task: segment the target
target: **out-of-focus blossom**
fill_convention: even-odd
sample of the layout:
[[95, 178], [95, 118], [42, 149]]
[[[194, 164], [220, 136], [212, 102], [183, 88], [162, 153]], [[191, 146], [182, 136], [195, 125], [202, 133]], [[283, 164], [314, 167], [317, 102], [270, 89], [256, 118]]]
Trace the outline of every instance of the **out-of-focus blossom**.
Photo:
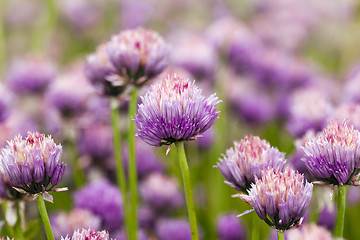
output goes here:
[[191, 240], [191, 233], [190, 226], [188, 222], [184, 220], [170, 219], [162, 219], [157, 222], [155, 229], [156, 234], [159, 240]]
[[304, 180], [304, 176], [288, 167], [284, 171], [280, 171], [280, 169], [269, 168], [262, 171], [262, 175], [261, 179], [255, 178], [255, 184], [252, 184], [249, 194], [239, 194], [238, 196], [253, 207], [258, 216], [270, 226], [280, 231], [284, 231], [289, 229], [298, 227], [309, 206], [312, 194], [313, 185]]
[[238, 142], [234, 142], [234, 147], [228, 149], [222, 159], [218, 162], [216, 166], [220, 171], [226, 180], [225, 183], [239, 191], [247, 192], [251, 188], [251, 184], [254, 183], [256, 178], [260, 178], [263, 170], [269, 167], [276, 168], [283, 170], [286, 162], [284, 153], [281, 153], [277, 148], [271, 147], [269, 143], [265, 140], [261, 140], [258, 136], [247, 136]]
[[10, 114], [10, 107], [11, 101], [12, 96], [10, 96], [8, 91], [5, 86], [4, 87], [1, 83], [0, 88], [0, 97], [1, 95], [0, 102], [0, 123], [4, 122], [9, 116]]
[[113, 148], [112, 144], [108, 144], [112, 141], [112, 134], [110, 126], [108, 124], [98, 123], [92, 122], [94, 123], [89, 123], [85, 125], [79, 126], [81, 127], [79, 132], [78, 141], [78, 145], [79, 153], [84, 156], [89, 156], [95, 163], [99, 163], [108, 159], [112, 157], [113, 152]]
[[88, 229], [79, 229], [75, 231], [74, 232], [72, 236], [73, 237], [66, 236], [65, 238], [61, 237], [61, 240], [84, 240], [88, 239], [93, 240], [110, 240], [109, 233], [105, 230], [96, 232], [96, 231], [90, 228]]
[[292, 240], [333, 240], [333, 239], [330, 232], [325, 228], [312, 223], [313, 224], [303, 224], [301, 228], [288, 231], [287, 234], [287, 239]]
[[115, 69], [109, 60], [108, 56], [105, 51], [106, 44], [102, 44], [97, 48], [96, 52], [92, 54], [87, 57], [85, 65], [84, 70], [86, 76], [99, 93], [106, 96], [116, 96], [123, 92], [126, 86], [125, 84], [125, 80], [120, 77], [121, 76], [116, 75]]
[[[7, 23], [13, 27], [16, 26], [22, 26], [26, 27], [30, 26], [34, 23], [33, 19], [43, 10], [40, 5], [39, 2], [23, 0], [13, 0], [6, 3], [6, 7], [4, 9], [4, 17]], [[16, 12], [18, 14], [13, 14]]]
[[[128, 240], [128, 238], [126, 236], [126, 232], [123, 230], [119, 232], [114, 234], [114, 235], [113, 239], [116, 240]], [[144, 231], [140, 229], [141, 230], [139, 230], [137, 235], [139, 240], [149, 240], [149, 239], [146, 235]]]
[[246, 236], [245, 231], [243, 227], [240, 223], [238, 217], [237, 219], [236, 215], [228, 214], [229, 215], [224, 215], [219, 218], [217, 222], [217, 230], [218, 236], [220, 240], [245, 240]]
[[313, 138], [305, 144], [304, 151], [304, 156], [303, 160], [310, 173], [317, 179], [324, 182], [335, 185], [352, 184], [357, 180], [360, 166], [360, 132], [354, 129], [352, 125], [348, 124], [345, 120], [341, 123], [334, 121], [330, 121], [327, 127], [317, 136]]
[[345, 102], [358, 103], [360, 103], [360, 65], [353, 69], [350, 74], [348, 78], [344, 85], [344, 92], [343, 94]]
[[353, 125], [356, 130], [360, 130], [360, 103], [356, 103], [352, 104], [343, 104], [336, 108], [331, 115], [330, 119], [340, 121], [344, 119], [347, 119], [349, 123]]
[[82, 189], [78, 191], [74, 194], [74, 204], [76, 208], [85, 209], [89, 210], [94, 214], [99, 216], [103, 221], [105, 227], [110, 230], [115, 229], [121, 225], [123, 216], [122, 202], [122, 198], [118, 188], [104, 179], [92, 182], [87, 185]]
[[287, 126], [288, 131], [294, 136], [299, 137], [303, 136], [308, 130], [320, 131], [324, 127], [325, 127], [328, 119], [332, 112], [332, 105], [322, 91], [316, 89], [310, 88], [298, 90], [294, 93], [290, 107], [290, 114]]
[[144, 205], [139, 207], [138, 214], [139, 224], [140, 228], [142, 228], [146, 229], [151, 228], [154, 226], [155, 218], [157, 217], [156, 215], [149, 206]]
[[95, 24], [99, 19], [101, 15], [104, 5], [102, 1], [90, 0], [79, 0], [75, 1], [69, 0], [56, 1], [58, 2], [58, 8], [60, 13], [75, 29], [80, 30], [87, 28]]
[[89, 211], [84, 209], [73, 209], [69, 214], [62, 212], [50, 218], [52, 228], [55, 239], [59, 239], [61, 237], [72, 233], [76, 230], [80, 228], [90, 228], [95, 230], [99, 229], [101, 224], [101, 220], [98, 216], [94, 215]]
[[[126, 29], [130, 29], [145, 25], [150, 19], [154, 13], [155, 9], [159, 9], [154, 5], [154, 1], [144, 0], [133, 1], [131, 0], [124, 0], [120, 2], [120, 7], [121, 15], [120, 13], [122, 27]], [[162, 13], [161, 11], [157, 11], [155, 12]], [[141, 12], [141, 14], [137, 13]]]
[[327, 206], [327, 204], [321, 211], [318, 218], [317, 224], [324, 227], [330, 231], [331, 231], [334, 229], [336, 221], [336, 214], [337, 212], [335, 207], [330, 205], [331, 206]]
[[153, 173], [146, 178], [143, 182], [140, 187], [140, 192], [142, 197], [147, 204], [154, 210], [158, 212], [162, 212], [171, 211], [179, 207], [183, 204], [184, 200], [181, 192], [177, 183], [174, 179], [165, 176], [165, 175], [158, 173]]
[[294, 153], [289, 159], [289, 161], [291, 164], [299, 173], [304, 174], [305, 179], [310, 182], [315, 178], [312, 175], [308, 170], [303, 160], [304, 154], [303, 148], [308, 141], [315, 137], [315, 133], [313, 130], [309, 130], [303, 135], [301, 139], [296, 139], [295, 142], [296, 151]]
[[16, 93], [23, 94], [23, 93], [34, 94], [38, 94], [43, 92], [47, 87], [55, 78], [57, 71], [56, 66], [50, 60], [43, 57], [37, 56], [26, 56], [26, 57], [15, 59], [11, 64], [8, 70], [7, 75], [7, 82], [10, 88]]
[[171, 53], [171, 61], [174, 65], [185, 69], [191, 73], [196, 79], [204, 79], [213, 80], [217, 64], [217, 58], [215, 50], [211, 44], [203, 38], [199, 36], [193, 35], [185, 35], [186, 36], [178, 37], [174, 44], [173, 49]]
[[215, 138], [215, 130], [212, 128], [210, 128], [202, 134], [202, 137], [198, 138], [197, 143], [198, 147], [201, 149], [207, 149], [211, 147], [214, 142]]
[[176, 75], [172, 75], [152, 86], [151, 90], [141, 97], [143, 103], [139, 105], [139, 109], [134, 120], [138, 128], [138, 136], [147, 143], [154, 146], [169, 145], [177, 141], [186, 141], [196, 139], [198, 135], [204, 132], [211, 127], [218, 115], [216, 105], [219, 101], [215, 94], [206, 99], [201, 94], [201, 90], [196, 87], [194, 82]]
[[[136, 146], [136, 158], [138, 177], [141, 179], [145, 178], [148, 175], [155, 172], [161, 172], [163, 171], [163, 167], [160, 162], [158, 158], [154, 152], [154, 149], [142, 141], [137, 141]], [[125, 169], [127, 169], [128, 163], [128, 148], [124, 148], [123, 151], [123, 157], [124, 165]]]
[[[168, 51], [169, 47], [161, 37], [160, 35], [153, 31], [141, 28], [123, 31], [112, 37], [110, 41], [106, 45], [105, 49], [110, 61], [116, 69], [118, 74], [129, 80], [134, 80], [133, 84], [140, 85], [145, 81], [157, 75], [167, 66], [168, 60]], [[139, 80], [144, 77], [146, 79]]]
[[52, 106], [60, 112], [63, 117], [68, 117], [77, 116], [84, 112], [86, 106], [86, 102], [92, 92], [91, 86], [88, 83], [84, 75], [80, 69], [72, 69], [57, 78], [55, 82], [51, 85], [46, 94], [47, 99]]
[[256, 86], [254, 82], [249, 79], [240, 79], [238, 78], [231, 81], [227, 87], [227, 96], [231, 105], [235, 111], [235, 113], [249, 124], [257, 124], [265, 122], [270, 120], [275, 117], [275, 110], [274, 102], [269, 95], [265, 90]]
[[28, 132], [28, 135], [24, 138], [20, 135], [17, 136], [12, 140], [7, 143], [7, 147], [2, 150], [0, 161], [0, 170], [12, 186], [16, 187], [17, 190], [22, 193], [33, 194], [46, 194], [45, 196], [47, 200], [52, 201], [52, 197], [46, 193], [51, 190], [60, 183], [65, 171], [65, 164], [61, 162], [62, 146], [60, 145], [56, 145], [50, 136], [46, 136], [37, 132], [35, 133]]

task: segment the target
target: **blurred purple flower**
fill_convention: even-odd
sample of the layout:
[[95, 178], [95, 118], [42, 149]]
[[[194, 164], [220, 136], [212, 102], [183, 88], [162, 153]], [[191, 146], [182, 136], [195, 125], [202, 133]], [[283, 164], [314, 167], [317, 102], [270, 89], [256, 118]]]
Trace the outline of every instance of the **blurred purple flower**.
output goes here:
[[[118, 240], [128, 240], [128, 238], [126, 236], [126, 232], [123, 230], [114, 234], [114, 238], [111, 239]], [[144, 231], [140, 229], [138, 232], [138, 240], [150, 240], [146, 235]]]
[[249, 194], [237, 194], [241, 199], [252, 206], [260, 219], [264, 220], [268, 225], [280, 231], [284, 231], [289, 229], [298, 227], [309, 206], [313, 189], [313, 185], [304, 180], [304, 176], [293, 170], [287, 166], [283, 172], [279, 169], [269, 168], [262, 171], [262, 175], [261, 179], [255, 178], [255, 184], [252, 184]]
[[297, 137], [301, 137], [309, 130], [319, 131], [326, 126], [327, 121], [330, 116], [332, 112], [332, 106], [325, 94], [321, 91], [317, 89], [309, 88], [308, 88], [295, 91], [292, 98], [292, 102], [290, 106], [289, 119], [287, 125], [287, 129], [293, 136]]
[[354, 129], [353, 126], [344, 121], [341, 123], [334, 121], [330, 121], [327, 127], [317, 136], [308, 141], [303, 149], [305, 154], [303, 159], [309, 171], [316, 179], [335, 185], [352, 184], [357, 180], [360, 166], [360, 132]]
[[[141, 28], [123, 31], [113, 37], [106, 45], [105, 49], [110, 60], [119, 75], [129, 79], [135, 80], [134, 84], [140, 85], [144, 83], [144, 81], [157, 75], [167, 66], [168, 58], [168, 46], [160, 36], [155, 32]], [[138, 82], [141, 77], [145, 77], [145, 80]]]
[[210, 80], [214, 79], [214, 76], [217, 65], [217, 57], [216, 52], [212, 45], [205, 39], [199, 36], [193, 35], [185, 35], [177, 36], [171, 54], [171, 61], [174, 65], [185, 69], [193, 75], [197, 79], [205, 79]]
[[234, 142], [234, 147], [228, 149], [222, 159], [218, 162], [216, 166], [220, 171], [226, 180], [225, 183], [239, 191], [247, 192], [251, 188], [251, 184], [254, 183], [256, 178], [260, 178], [263, 170], [269, 167], [283, 169], [286, 162], [284, 153], [281, 153], [277, 148], [271, 147], [269, 143], [265, 140], [261, 140], [258, 136], [244, 136], [246, 137], [238, 142]]
[[190, 226], [188, 222], [184, 220], [172, 219], [162, 219], [157, 222], [155, 230], [157, 236], [159, 240], [191, 240], [191, 233]]
[[80, 228], [90, 228], [96, 230], [100, 229], [101, 219], [97, 216], [93, 215], [90, 211], [83, 209], [74, 209], [69, 213], [61, 212], [55, 215], [50, 218], [51, 225], [55, 239], [59, 239], [59, 238], [68, 234], [72, 234], [76, 230]]
[[0, 123], [4, 122], [9, 116], [10, 114], [10, 109], [12, 100], [12, 96], [10, 96], [9, 92], [4, 85], [1, 84], [0, 87], [0, 97], [1, 95], [0, 104]]
[[109, 60], [108, 56], [105, 51], [106, 45], [102, 44], [97, 48], [96, 52], [88, 56], [85, 63], [84, 70], [85, 74], [88, 79], [100, 94], [107, 96], [117, 96], [125, 90], [126, 85], [125, 80], [120, 77], [116, 75], [116, 72], [114, 67]]
[[142, 183], [140, 187], [140, 191], [141, 195], [145, 202], [147, 204], [155, 211], [159, 213], [167, 212], [172, 211], [181, 206], [184, 202], [182, 195], [177, 182], [173, 179], [165, 176], [165, 175], [158, 173], [153, 173], [146, 178]]
[[104, 226], [108, 229], [111, 230], [118, 228], [121, 225], [123, 217], [122, 198], [118, 188], [114, 185], [110, 183], [105, 179], [103, 179], [88, 184], [82, 189], [74, 193], [74, 204], [76, 208], [86, 209], [99, 216], [103, 221]]
[[239, 219], [235, 216], [237, 215], [230, 214], [226, 215], [223, 215], [218, 219], [217, 224], [217, 231], [219, 239], [220, 240], [245, 240], [246, 236], [244, 227], [240, 224]]
[[317, 225], [313, 223], [309, 224], [305, 224], [300, 227], [301, 228], [291, 230], [287, 232], [287, 239], [292, 240], [332, 240], [331, 232], [330, 232], [325, 228]]
[[336, 221], [336, 215], [337, 211], [335, 207], [333, 206], [328, 206], [326, 205], [321, 211], [318, 218], [317, 224], [324, 227], [330, 231], [331, 231], [334, 229]]
[[12, 90], [16, 93], [21, 94], [25, 93], [30, 94], [38, 94], [43, 92], [47, 87], [55, 78], [57, 70], [54, 64], [49, 60], [43, 57], [37, 56], [26, 56], [26, 57], [15, 59], [11, 64], [8, 70], [7, 75], [7, 82]]
[[86, 79], [84, 75], [80, 69], [72, 69], [57, 78], [55, 82], [51, 85], [46, 94], [47, 99], [52, 106], [60, 112], [63, 117], [68, 117], [79, 116], [85, 110], [86, 106], [86, 102], [92, 92], [92, 90]]
[[336, 108], [330, 118], [333, 120], [340, 121], [344, 119], [347, 119], [349, 123], [353, 125], [356, 130], [360, 130], [360, 103], [352, 103], [354, 104], [348, 103], [350, 104], [343, 104]]
[[195, 139], [200, 134], [206, 131], [214, 122], [218, 115], [217, 110], [215, 106], [219, 101], [215, 94], [206, 99], [201, 94], [201, 90], [196, 87], [194, 83], [187, 79], [175, 75], [168, 77], [162, 81], [152, 86], [151, 90], [141, 97], [143, 103], [139, 105], [138, 112], [134, 121], [138, 128], [138, 136], [147, 143], [153, 146], [169, 145], [177, 141], [186, 141]]
[[0, 170], [12, 186], [17, 187], [18, 191], [32, 194], [45, 193], [60, 183], [65, 171], [65, 164], [61, 162], [62, 146], [60, 145], [56, 145], [50, 136], [46, 136], [37, 132], [35, 133], [28, 132], [28, 135], [24, 138], [20, 135], [17, 136], [12, 140], [7, 143], [7, 147], [3, 149], [0, 159]]

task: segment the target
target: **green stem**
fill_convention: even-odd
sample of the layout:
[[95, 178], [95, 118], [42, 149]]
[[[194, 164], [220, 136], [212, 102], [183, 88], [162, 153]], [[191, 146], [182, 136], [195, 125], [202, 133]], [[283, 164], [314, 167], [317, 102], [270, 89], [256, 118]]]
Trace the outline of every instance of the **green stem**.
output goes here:
[[186, 198], [188, 214], [190, 223], [191, 229], [192, 240], [198, 240], [198, 233], [196, 215], [194, 202], [193, 198], [190, 173], [188, 165], [184, 148], [184, 143], [181, 141], [177, 142], [174, 142], [178, 152], [178, 158], [182, 173], [183, 179]]
[[338, 188], [338, 210], [336, 220], [335, 234], [335, 238], [337, 238], [342, 239], [343, 235], [344, 226], [344, 222], [346, 203], [346, 194], [347, 186], [343, 185], [339, 185]]
[[17, 220], [16, 224], [15, 225], [15, 238], [21, 240], [25, 239], [24, 238], [24, 235], [22, 227], [22, 216], [21, 216], [19, 203], [16, 203]]
[[46, 40], [47, 35], [51, 33], [51, 30], [55, 27], [57, 19], [56, 3], [55, 0], [47, 0], [47, 18], [46, 22], [44, 26], [40, 26], [35, 32], [34, 30], [34, 35], [32, 41], [33, 49], [36, 50], [46, 49], [45, 38]]
[[129, 148], [129, 159], [128, 164], [129, 180], [129, 184], [131, 200], [131, 209], [130, 213], [131, 219], [131, 229], [130, 240], [136, 240], [137, 238], [138, 221], [137, 220], [137, 205], [138, 201], [137, 188], [137, 175], [136, 154], [135, 131], [135, 125], [132, 119], [135, 116], [137, 103], [137, 90], [138, 89], [134, 88], [131, 95], [131, 99], [129, 109], [129, 132], [128, 136]]
[[127, 212], [128, 212], [126, 184], [126, 181], [121, 154], [121, 143], [120, 132], [118, 126], [118, 100], [115, 98], [110, 98], [111, 117], [113, 136], [113, 148], [116, 167], [117, 182], [118, 186], [119, 187], [122, 194], [125, 217], [125, 225], [127, 232], [128, 235], [129, 233], [129, 227], [128, 220], [129, 220]]
[[258, 214], [251, 214], [253, 215], [252, 218], [252, 229], [251, 240], [259, 240], [260, 234], [260, 221], [257, 215]]
[[46, 235], [48, 240], [55, 240], [54, 236], [53, 235], [50, 223], [48, 216], [48, 215], [45, 204], [43, 197], [41, 195], [37, 197], [37, 201], [39, 209], [39, 210], [44, 227]]
[[277, 231], [277, 239], [280, 240], [285, 240], [285, 232], [279, 231]]
[[[14, 227], [10, 226], [7, 221], [5, 221], [5, 227], [7, 234], [8, 232], [9, 237], [14, 237]], [[6, 220], [6, 216], [7, 206], [7, 201], [3, 201], [5, 202], [1, 203], [1, 207], [4, 215], [3, 218], [4, 219]]]

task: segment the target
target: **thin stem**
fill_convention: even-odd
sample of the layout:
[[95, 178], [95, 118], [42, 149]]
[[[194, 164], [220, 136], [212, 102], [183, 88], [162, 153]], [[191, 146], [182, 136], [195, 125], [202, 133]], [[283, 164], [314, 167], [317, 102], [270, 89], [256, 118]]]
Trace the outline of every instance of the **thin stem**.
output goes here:
[[43, 197], [41, 195], [37, 197], [37, 201], [39, 209], [39, 210], [44, 227], [46, 235], [48, 240], [55, 240], [51, 227], [48, 215]]
[[135, 87], [132, 92], [130, 104], [129, 109], [129, 132], [128, 136], [129, 148], [129, 161], [128, 166], [129, 178], [129, 182], [131, 201], [131, 208], [130, 212], [131, 220], [131, 229], [130, 240], [136, 240], [137, 238], [138, 221], [137, 220], [137, 206], [138, 202], [137, 187], [137, 175], [136, 154], [135, 131], [135, 125], [131, 118], [135, 116], [137, 103], [137, 90]]
[[15, 225], [15, 238], [21, 240], [25, 239], [24, 238], [24, 235], [22, 227], [22, 217], [20, 211], [20, 203], [17, 202], [16, 205], [17, 221]]
[[33, 44], [33, 49], [36, 50], [46, 49], [47, 48], [43, 46], [46, 46], [45, 41], [47, 35], [51, 33], [51, 30], [55, 27], [57, 19], [57, 15], [56, 6], [55, 0], [47, 0], [47, 18], [46, 22], [44, 26], [40, 26], [33, 37], [32, 46]]
[[251, 240], [259, 240], [260, 234], [260, 221], [257, 214], [252, 214], [252, 227]]
[[347, 186], [343, 185], [339, 185], [338, 188], [338, 210], [336, 220], [335, 234], [335, 238], [337, 238], [342, 239], [343, 235], [344, 226], [344, 222], [346, 203], [346, 194]]
[[279, 231], [277, 231], [277, 239], [280, 240], [285, 240], [285, 232]]
[[125, 217], [125, 225], [127, 232], [128, 235], [129, 233], [128, 219], [127, 200], [126, 181], [121, 154], [121, 143], [120, 132], [118, 126], [118, 100], [115, 98], [110, 98], [111, 117], [113, 136], [113, 148], [116, 167], [117, 182], [118, 186], [119, 187], [122, 194], [123, 202]]
[[182, 173], [183, 179], [186, 198], [188, 214], [190, 223], [191, 229], [192, 240], [198, 240], [198, 233], [196, 215], [194, 202], [193, 198], [190, 173], [188, 165], [184, 148], [184, 143], [181, 141], [175, 143], [178, 153], [178, 158]]

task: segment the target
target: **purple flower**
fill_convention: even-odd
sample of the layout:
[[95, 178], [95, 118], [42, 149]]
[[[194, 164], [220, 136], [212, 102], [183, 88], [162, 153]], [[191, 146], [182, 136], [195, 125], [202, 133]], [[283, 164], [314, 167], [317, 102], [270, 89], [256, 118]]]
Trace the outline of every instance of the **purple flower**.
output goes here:
[[170, 76], [158, 83], [153, 85], [150, 91], [141, 97], [143, 103], [139, 105], [138, 112], [134, 121], [138, 128], [138, 136], [147, 143], [153, 146], [169, 145], [177, 141], [186, 141], [196, 139], [196, 137], [211, 127], [218, 115], [215, 105], [219, 102], [215, 94], [206, 99], [201, 94], [201, 90], [196, 87], [194, 83], [187, 79], [175, 75]]
[[182, 35], [176, 38], [177, 42], [175, 43], [171, 53], [171, 61], [174, 65], [185, 69], [193, 75], [197, 79], [206, 79], [213, 80], [217, 64], [217, 57], [216, 52], [212, 45], [205, 39], [199, 36], [193, 35], [188, 35], [184, 34], [187, 36]]
[[58, 239], [62, 236], [73, 233], [76, 230], [80, 228], [89, 228], [96, 230], [100, 228], [101, 220], [98, 216], [96, 216], [89, 211], [84, 209], [73, 209], [70, 213], [66, 213], [62, 212], [56, 215], [51, 217], [50, 220], [53, 232], [55, 239]]
[[252, 185], [248, 195], [244, 194], [239, 194], [238, 196], [253, 207], [259, 217], [263, 220], [271, 227], [275, 228], [280, 231], [284, 231], [298, 226], [301, 222], [301, 220], [309, 206], [312, 194], [313, 185], [304, 180], [304, 176], [288, 167], [283, 172], [278, 169], [269, 168], [262, 171], [262, 176], [259, 180], [256, 176], [255, 184]]
[[120, 192], [118, 188], [104, 179], [105, 180], [98, 180], [87, 185], [81, 190], [76, 192], [74, 195], [75, 208], [88, 209], [93, 213], [101, 217], [102, 220], [107, 229], [115, 229], [121, 225], [123, 216], [122, 203], [122, 197]]
[[290, 113], [289, 120], [287, 124], [287, 129], [293, 136], [297, 137], [301, 137], [307, 131], [311, 129], [315, 131], [320, 131], [324, 126], [325, 128], [327, 120], [331, 113], [332, 107], [330, 103], [322, 91], [316, 89], [310, 88], [296, 91], [293, 96], [292, 101], [290, 108]]
[[[153, 148], [142, 141], [138, 140], [136, 144], [136, 159], [138, 175], [138, 178], [141, 179], [145, 178], [148, 175], [155, 172], [161, 172], [163, 171], [163, 167], [155, 153]], [[123, 150], [123, 156], [124, 166], [127, 171], [128, 168], [128, 149], [126, 146]]]
[[335, 207], [333, 206], [331, 206], [325, 205], [321, 212], [320, 212], [317, 223], [320, 226], [322, 226], [331, 231], [334, 229], [336, 221], [336, 214], [337, 212]]
[[226, 215], [224, 215], [219, 218], [217, 224], [217, 230], [218, 236], [220, 240], [245, 240], [246, 238], [245, 231], [243, 227], [240, 223], [236, 215], [230, 214]]
[[330, 121], [327, 127], [317, 136], [313, 138], [305, 144], [304, 151], [304, 156], [303, 160], [310, 173], [317, 179], [321, 181], [336, 185], [351, 184], [351, 185], [357, 180], [360, 166], [360, 132], [354, 129], [353, 126], [344, 121], [340, 123], [334, 121]]
[[[106, 50], [110, 61], [116, 69], [118, 74], [127, 78], [131, 78], [136, 81], [145, 76], [146, 80], [155, 76], [161, 72], [166, 67], [168, 60], [168, 46], [160, 36], [155, 32], [141, 28], [135, 28], [137, 29], [123, 31], [116, 35], [107, 43]], [[134, 84], [141, 84], [144, 82], [134, 82]]]
[[301, 228], [288, 231], [287, 234], [287, 239], [292, 240], [313, 240], [317, 239], [320, 240], [331, 240], [333, 239], [330, 232], [325, 228], [312, 223], [313, 224], [303, 224]]
[[108, 96], [116, 96], [123, 92], [126, 86], [124, 81], [121, 77], [117, 75], [114, 67], [109, 60], [108, 56], [105, 51], [106, 45], [102, 44], [97, 49], [95, 53], [88, 56], [84, 67], [84, 71], [86, 76], [99, 93]]
[[9, 116], [10, 114], [10, 108], [11, 100], [12, 100], [8, 90], [1, 84], [0, 87], [0, 93], [1, 97], [0, 102], [0, 123], [4, 122]]
[[159, 220], [156, 226], [155, 231], [157, 236], [159, 240], [191, 240], [191, 233], [190, 226], [188, 222], [184, 220], [168, 219], [161, 219], [163, 220]]
[[24, 138], [20, 135], [17, 136], [12, 140], [7, 143], [7, 147], [3, 149], [0, 158], [0, 170], [12, 186], [17, 187], [21, 192], [25, 192], [29, 194], [34, 194], [43, 193], [51, 190], [55, 186], [59, 184], [65, 172], [65, 164], [61, 162], [62, 146], [60, 145], [56, 145], [50, 136], [46, 136], [37, 132], [35, 133], [28, 132], [28, 135]]
[[81, 70], [77, 69], [73, 69], [58, 77], [55, 82], [51, 85], [46, 94], [47, 99], [52, 106], [60, 112], [63, 117], [68, 117], [77, 116], [81, 114], [85, 109], [87, 100], [92, 92], [92, 90], [85, 77]]
[[140, 187], [140, 191], [141, 195], [144, 200], [154, 211], [159, 212], [164, 212], [173, 210], [179, 207], [183, 204], [184, 200], [183, 198], [177, 182], [173, 179], [165, 176], [165, 175], [158, 173], [153, 173], [146, 178], [142, 183]]
[[225, 183], [239, 191], [247, 192], [250, 188], [252, 183], [254, 183], [256, 178], [260, 178], [263, 170], [269, 167], [283, 169], [286, 162], [284, 154], [280, 152], [277, 148], [271, 147], [269, 143], [265, 140], [261, 140], [258, 136], [247, 136], [238, 142], [234, 142], [234, 148], [227, 149], [226, 153], [216, 166], [220, 171], [226, 180]]
[[41, 57], [33, 56], [29, 56], [21, 59], [16, 59], [10, 66], [7, 75], [8, 84], [13, 91], [20, 94], [24, 93], [28, 93], [35, 94], [41, 93], [48, 87], [49, 83], [53, 81], [56, 75], [57, 70], [53, 63], [47, 59]]
[[90, 228], [88, 229], [79, 229], [73, 233], [72, 237], [66, 236], [65, 238], [61, 237], [61, 240], [84, 240], [88, 239], [95, 240], [110, 240], [109, 234], [106, 230], [100, 231], [97, 232]]
[[360, 130], [360, 104], [358, 103], [353, 103], [355, 104], [348, 103], [350, 104], [343, 104], [336, 108], [332, 115], [332, 120], [335, 120], [340, 121], [344, 119], [346, 119], [353, 125], [356, 130]]
[[[128, 240], [128, 238], [126, 236], [126, 232], [123, 230], [114, 234], [115, 237], [112, 239], [117, 240]], [[141, 240], [149, 240], [149, 238], [148, 238], [143, 230], [139, 230], [138, 233], [138, 239]]]

